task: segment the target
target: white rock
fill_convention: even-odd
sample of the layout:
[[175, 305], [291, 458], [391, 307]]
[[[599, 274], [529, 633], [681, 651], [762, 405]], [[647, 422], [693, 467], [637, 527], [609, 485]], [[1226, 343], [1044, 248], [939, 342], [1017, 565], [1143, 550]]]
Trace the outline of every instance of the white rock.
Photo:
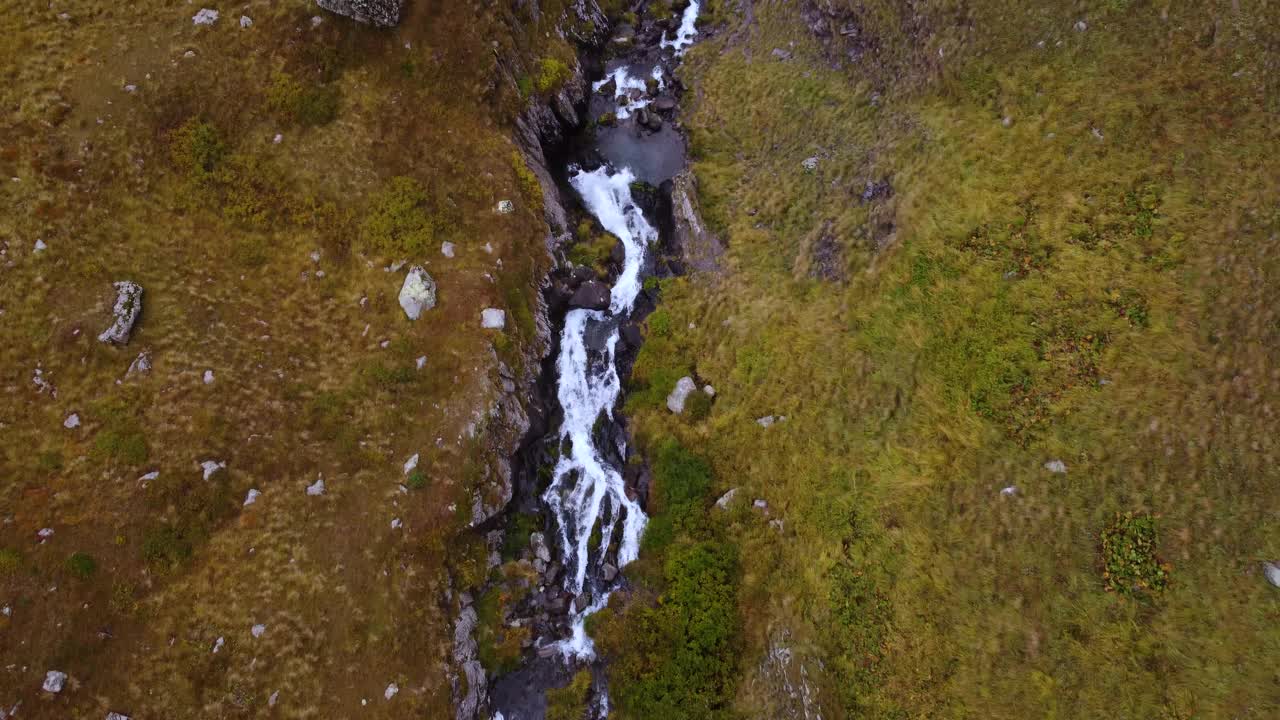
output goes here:
[[316, 16], [312, 16], [311, 21], [311, 25], [313, 28], [317, 27], [323, 23], [323, 18], [317, 14]]
[[253, 25], [253, 21], [250, 17], [246, 15], [242, 15], [239, 20], [240, 28], [248, 28]]
[[709, 397], [715, 397], [716, 392], [713, 386], [709, 385], [705, 385], [703, 388], [703, 392]]
[[151, 471], [141, 476], [137, 480], [137, 482], [142, 483], [146, 483], [152, 481], [156, 479], [160, 476], [160, 472], [158, 471]]
[[54, 529], [47, 527], [40, 529], [37, 533], [38, 537], [44, 540], [54, 535]]
[[445, 257], [450, 258], [455, 257], [455, 244], [447, 241], [442, 243], [441, 248], [441, 252]]
[[204, 384], [208, 385], [213, 383], [215, 379], [214, 371], [210, 370], [205, 370], [202, 379]]
[[1280, 587], [1280, 564], [1269, 562], [1264, 562], [1264, 573], [1267, 579], [1273, 586]]
[[763, 428], [767, 428], [772, 426], [776, 422], [776, 418], [771, 415], [759, 418], [756, 420], [757, 424]]
[[1043, 465], [1045, 469], [1053, 473], [1063, 474], [1067, 472], [1067, 467], [1065, 463], [1058, 459], [1051, 459]]
[[273, 707], [277, 704], [279, 696], [279, 691], [277, 690], [272, 693], [269, 697], [268, 702], [269, 707]]
[[666, 402], [668, 409], [673, 413], [678, 414], [682, 414], [688, 395], [697, 388], [696, 384], [691, 377], [686, 376], [679, 379], [671, 393], [669, 395]]
[[1083, 20], [1079, 20], [1073, 25], [1074, 29], [1078, 32], [1082, 32], [1087, 31], [1088, 27], [1087, 23]]
[[33, 253], [39, 253], [47, 249], [47, 244], [41, 239], [37, 239], [34, 244], [33, 249]]
[[66, 429], [73, 429], [78, 427], [82, 424], [80, 418], [77, 413], [73, 413], [65, 419], [63, 424]]
[[97, 337], [100, 342], [122, 345], [128, 343], [132, 331], [142, 310], [143, 288], [135, 282], [125, 280], [114, 283], [117, 295], [113, 310], [113, 323]]
[[266, 624], [256, 624], [251, 627], [251, 633], [252, 637], [256, 638], [260, 638], [265, 633], [266, 629]]
[[226, 462], [224, 461], [205, 460], [200, 463], [204, 480], [208, 480], [217, 471], [226, 467]]
[[152, 368], [151, 356], [149, 351], [144, 350], [132, 361], [126, 373], [126, 377], [148, 373]]
[[194, 25], [213, 25], [219, 18], [219, 11], [207, 8], [201, 8], [192, 19]]
[[753, 507], [757, 509], [764, 510], [768, 508], [768, 504], [765, 500], [761, 499], [756, 499], [753, 503]]
[[417, 358], [415, 362], [417, 370], [421, 370], [425, 365], [427, 361], [427, 357], [425, 355]]
[[247, 493], [243, 506], [248, 506], [254, 504], [261, 495], [261, 492], [256, 489], [250, 489]]
[[12, 610], [10, 606], [7, 605], [0, 609], [0, 615], [3, 615], [5, 617], [10, 617], [12, 613]]
[[306, 488], [306, 494], [310, 496], [319, 496], [324, 494], [325, 490], [325, 484], [322, 476], [317, 481]]
[[399, 303], [410, 320], [417, 320], [423, 311], [432, 309], [436, 303], [436, 283], [421, 266], [413, 266], [407, 275], [399, 295]]
[[63, 688], [67, 679], [67, 675], [63, 672], [51, 670], [47, 672], [45, 679], [42, 686], [43, 690], [50, 693], [59, 693]]
[[400, 518], [394, 518], [389, 525], [393, 529], [398, 529], [402, 527], [402, 522]]
[[212, 649], [212, 653], [217, 654], [222, 647], [225, 643], [224, 638], [220, 636], [216, 640]]
[[399, 691], [397, 684], [393, 682], [389, 684], [384, 692], [384, 698], [387, 700], [391, 700]]
[[114, 712], [109, 712], [107, 715], [105, 720], [132, 720], [129, 716]]
[[403, 464], [403, 472], [406, 476], [417, 467], [420, 457], [420, 453], [415, 453]]
[[1001, 489], [1000, 494], [1003, 496], [1009, 497], [1017, 495], [1019, 491], [1016, 486], [1008, 486]]
[[814, 156], [802, 161], [802, 167], [808, 171], [813, 171], [818, 167], [819, 161], [818, 157]]
[[509, 200], [504, 199], [498, 202], [497, 211], [501, 214], [509, 214], [515, 211], [514, 204]]
[[505, 311], [494, 308], [483, 309], [481, 314], [482, 328], [489, 329], [503, 329], [505, 326]]
[[716, 501], [715, 506], [720, 509], [727, 509], [729, 505], [733, 500], [739, 491], [739, 488], [732, 488], [726, 492]]
[[122, 87], [124, 91], [131, 94], [136, 93], [137, 89], [137, 84], [127, 84]]
[[486, 254], [492, 254], [494, 251], [492, 244], [489, 242], [485, 242], [487, 243], [482, 247]]
[[274, 135], [273, 140], [272, 139], [273, 144], [280, 144], [283, 140], [283, 135], [278, 133]]

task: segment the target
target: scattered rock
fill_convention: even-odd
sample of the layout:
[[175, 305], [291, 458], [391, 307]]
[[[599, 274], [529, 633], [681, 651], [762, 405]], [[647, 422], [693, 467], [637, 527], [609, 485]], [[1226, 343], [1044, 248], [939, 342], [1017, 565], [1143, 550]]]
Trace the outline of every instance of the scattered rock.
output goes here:
[[266, 631], [266, 624], [256, 624], [251, 627], [251, 633], [252, 637], [256, 638], [260, 638]]
[[128, 343], [131, 333], [142, 310], [142, 300], [143, 290], [141, 286], [131, 281], [122, 281], [114, 283], [117, 295], [113, 309], [113, 324], [97, 337], [100, 342], [123, 345]]
[[416, 369], [421, 371], [425, 365], [427, 361], [426, 355], [418, 357], [415, 361]]
[[246, 507], [255, 503], [257, 499], [261, 496], [261, 492], [256, 489], [249, 489], [242, 505]]
[[141, 484], [145, 484], [156, 479], [160, 476], [160, 471], [151, 471], [146, 473], [138, 478], [137, 482]]
[[1013, 124], [1013, 120], [1012, 116], [1005, 116], [1002, 120], [1002, 125], [1006, 128], [1010, 128]]
[[1073, 26], [1075, 31], [1080, 32], [1085, 32], [1088, 28], [1087, 23], [1083, 20], [1079, 20]]
[[436, 301], [437, 290], [435, 281], [431, 277], [421, 266], [413, 266], [408, 272], [399, 295], [399, 303], [410, 320], [417, 320], [422, 312], [434, 308]]
[[497, 206], [497, 212], [501, 214], [510, 214], [514, 212], [515, 208], [512, 201], [503, 199], [505, 200], [500, 200]]
[[817, 169], [819, 162], [819, 158], [815, 156], [802, 160], [802, 167], [807, 171], [813, 171]]
[[739, 488], [734, 487], [726, 492], [715, 502], [715, 506], [720, 509], [727, 509], [730, 504], [734, 499], [739, 491]]
[[545, 563], [549, 563], [551, 559], [550, 551], [546, 543], [544, 534], [539, 532], [530, 533], [530, 545], [535, 557]]
[[52, 670], [47, 672], [42, 688], [45, 692], [54, 693], [58, 693], [62, 691], [67, 679], [66, 673]]
[[388, 685], [384, 692], [384, 698], [387, 700], [391, 700], [399, 691], [398, 685], [393, 682]]
[[403, 472], [406, 476], [413, 471], [418, 465], [420, 457], [420, 453], [414, 453], [403, 465]]
[[786, 50], [779, 48], [774, 48], [771, 53], [773, 57], [781, 61], [786, 61], [792, 59], [792, 53]]
[[132, 361], [126, 373], [126, 377], [148, 373], [152, 368], [152, 364], [150, 351], [144, 350]]
[[1044, 464], [1044, 468], [1052, 473], [1063, 474], [1067, 472], [1067, 467], [1065, 463], [1058, 459], [1052, 459]]
[[212, 649], [212, 653], [214, 654], [218, 653], [225, 643], [224, 637], [220, 636], [216, 639]]
[[277, 690], [270, 695], [268, 699], [268, 706], [273, 707], [277, 704], [279, 697], [279, 691]]
[[891, 184], [887, 179], [878, 181], [868, 181], [861, 196], [862, 203], [869, 202], [883, 198], [887, 198], [893, 196], [893, 189]]
[[109, 712], [107, 715], [105, 720], [132, 720], [129, 716], [124, 715], [120, 713], [113, 712]]
[[768, 504], [765, 500], [761, 499], [757, 499], [753, 501], [753, 508], [761, 510], [767, 510]]
[[248, 28], [252, 26], [253, 22], [251, 18], [243, 14], [239, 19], [239, 24], [242, 29]]
[[207, 385], [214, 383], [215, 377], [214, 372], [208, 369], [204, 371], [202, 379], [203, 383]]
[[37, 532], [37, 536], [40, 538], [41, 542], [43, 542], [54, 535], [54, 529], [47, 527], [41, 529]]
[[1280, 564], [1272, 562], [1264, 562], [1264, 573], [1267, 579], [1273, 586], [1280, 587]]
[[33, 253], [38, 253], [42, 252], [48, 248], [47, 244], [41, 239], [37, 239], [34, 244], [33, 249]]
[[391, 529], [397, 529], [401, 528], [403, 524], [400, 518], [393, 518], [390, 524]]
[[202, 25], [209, 26], [213, 25], [219, 18], [219, 11], [207, 8], [202, 8], [192, 17], [193, 24], [198, 26]]
[[495, 329], [502, 330], [505, 326], [505, 313], [503, 310], [494, 308], [483, 309], [481, 314], [482, 328], [487, 329]]
[[441, 253], [447, 258], [451, 258], [455, 257], [455, 244], [451, 242], [446, 241], [441, 244]]
[[358, 22], [383, 27], [393, 27], [399, 23], [404, 0], [317, 0], [317, 5], [325, 10], [354, 19]]
[[705, 385], [703, 388], [703, 392], [709, 397], [715, 397], [716, 392], [713, 386], [709, 385]]
[[1016, 496], [1020, 490], [1015, 486], [1008, 486], [1001, 489], [1000, 493], [1002, 496], [1009, 497]]
[[765, 428], [771, 427], [776, 421], [775, 416], [769, 415], [757, 419], [756, 422], [760, 427]]
[[203, 479], [207, 481], [213, 474], [222, 469], [226, 469], [226, 462], [224, 461], [205, 460], [200, 463], [203, 475]]
[[611, 290], [603, 283], [593, 280], [584, 283], [576, 290], [570, 300], [570, 307], [592, 310], [603, 311], [609, 308], [611, 300]]
[[66, 429], [75, 429], [81, 425], [81, 421], [79, 416], [77, 413], [73, 413], [65, 419], [63, 424]]
[[682, 415], [688, 395], [696, 389], [696, 384], [691, 377], [686, 376], [680, 379], [673, 390], [669, 395], [667, 399], [667, 407], [673, 413]]
[[324, 494], [325, 490], [325, 484], [322, 476], [312, 484], [306, 487], [306, 494], [309, 496], [320, 496]]

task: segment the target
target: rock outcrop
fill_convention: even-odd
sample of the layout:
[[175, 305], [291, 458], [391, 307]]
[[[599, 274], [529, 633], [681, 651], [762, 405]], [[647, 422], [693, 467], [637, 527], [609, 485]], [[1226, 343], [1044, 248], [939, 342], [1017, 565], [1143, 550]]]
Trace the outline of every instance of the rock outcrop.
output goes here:
[[351, 18], [359, 22], [380, 27], [395, 27], [400, 21], [401, 13], [405, 0], [317, 0], [317, 4], [325, 10]]
[[410, 320], [417, 320], [424, 311], [434, 308], [436, 301], [437, 288], [434, 280], [421, 266], [413, 266], [406, 277], [399, 295], [399, 303]]
[[585, 309], [603, 311], [609, 308], [611, 300], [611, 290], [603, 283], [594, 280], [583, 283], [574, 293], [569, 302], [571, 307]]
[[718, 237], [709, 230], [701, 217], [695, 177], [691, 170], [686, 169], [672, 179], [671, 195], [674, 223], [673, 245], [681, 254], [687, 266], [696, 271], [715, 271], [719, 266], [719, 260], [723, 252], [723, 247]]
[[114, 284], [117, 293], [117, 297], [113, 309], [113, 323], [97, 337], [100, 342], [121, 345], [127, 344], [129, 340], [133, 329], [142, 310], [142, 300], [143, 290], [141, 286], [131, 281], [121, 281]]

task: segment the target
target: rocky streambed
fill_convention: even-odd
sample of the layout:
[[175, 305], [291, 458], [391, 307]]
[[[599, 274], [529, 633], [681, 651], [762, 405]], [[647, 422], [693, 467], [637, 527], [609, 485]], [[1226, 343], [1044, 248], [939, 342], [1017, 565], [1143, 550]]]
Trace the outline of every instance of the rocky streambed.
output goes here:
[[[639, 24], [616, 26], [600, 52], [582, 62], [592, 79], [583, 97], [562, 97], [554, 111], [565, 133], [539, 132], [542, 166], [559, 190], [563, 227], [582, 218], [617, 241], [608, 257], [593, 268], [562, 261], [549, 278], [543, 293], [555, 336], [530, 411], [531, 431], [513, 461], [512, 499], [506, 512], [481, 528], [496, 554], [503, 545], [507, 553], [495, 565], [481, 599], [464, 596], [454, 651], [459, 671], [458, 718], [492, 717], [507, 720], [540, 720], [547, 715], [547, 692], [590, 676], [588, 711], [594, 719], [608, 716], [608, 673], [586, 630], [586, 618], [606, 605], [610, 594], [626, 588], [626, 565], [637, 557], [646, 521], [647, 471], [634, 455], [622, 409], [623, 386], [641, 342], [640, 324], [658, 300], [646, 278], [683, 273], [682, 250], [701, 229], [685, 158], [686, 142], [677, 118], [681, 86], [673, 73], [685, 49], [694, 41], [699, 2], [690, 2], [671, 18], [652, 18], [641, 3]], [[494, 677], [487, 676], [476, 657], [500, 652], [510, 657], [518, 644], [518, 657]], [[564, 258], [562, 242], [553, 250]]]

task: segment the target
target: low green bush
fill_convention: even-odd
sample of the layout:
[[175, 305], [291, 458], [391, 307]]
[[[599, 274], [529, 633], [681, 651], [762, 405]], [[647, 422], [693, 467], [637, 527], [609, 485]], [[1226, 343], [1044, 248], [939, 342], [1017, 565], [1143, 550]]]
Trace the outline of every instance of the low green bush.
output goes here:
[[1168, 586], [1170, 566], [1156, 558], [1158, 539], [1156, 520], [1152, 516], [1127, 512], [1117, 514], [1111, 524], [1101, 533], [1101, 549], [1104, 568], [1103, 577], [1107, 590], [1127, 595], [1141, 595], [1160, 592]]
[[72, 576], [82, 580], [86, 580], [93, 576], [97, 569], [97, 561], [90, 555], [83, 552], [76, 552], [67, 558], [66, 563], [67, 570]]

